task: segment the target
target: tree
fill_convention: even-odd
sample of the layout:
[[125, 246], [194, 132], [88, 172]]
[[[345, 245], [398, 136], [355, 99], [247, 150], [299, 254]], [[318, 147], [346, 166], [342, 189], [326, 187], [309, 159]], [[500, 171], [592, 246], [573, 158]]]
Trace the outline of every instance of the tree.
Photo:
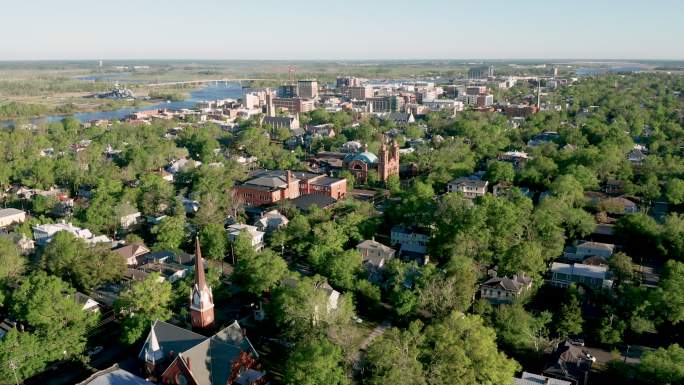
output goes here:
[[160, 223], [154, 226], [151, 231], [156, 237], [155, 249], [159, 250], [178, 250], [186, 238], [186, 231], [185, 227], [186, 223], [185, 216], [172, 216], [163, 218]]
[[298, 343], [285, 364], [284, 383], [290, 385], [341, 385], [348, 384], [349, 380], [346, 375], [342, 362], [342, 350], [338, 347], [334, 345], [325, 337], [319, 337], [314, 339], [308, 339]]
[[684, 349], [677, 344], [672, 344], [667, 349], [661, 348], [654, 351], [649, 351], [645, 352], [641, 360], [638, 370], [640, 379], [647, 384], [668, 385], [680, 384], [684, 382]]
[[672, 178], [674, 179], [669, 180], [666, 186], [665, 195], [668, 201], [675, 205], [679, 205], [684, 203], [684, 180], [676, 178]]
[[221, 261], [225, 256], [227, 248], [227, 235], [223, 225], [216, 223], [210, 223], [204, 226], [200, 232], [199, 238], [203, 253], [210, 259]]
[[89, 246], [81, 239], [68, 232], [59, 232], [53, 236], [51, 241], [43, 250], [41, 256], [41, 265], [48, 271], [59, 276], [66, 281], [81, 289], [88, 289], [101, 284], [118, 280], [122, 277], [126, 266], [125, 262], [121, 256], [112, 252], [107, 246]]
[[421, 353], [420, 349], [424, 342], [424, 338], [421, 323], [417, 321], [410, 324], [407, 329], [403, 331], [396, 328], [392, 328], [373, 341], [368, 348], [367, 355], [367, 364], [369, 372], [369, 379], [363, 382], [372, 385], [394, 384], [399, 385], [420, 385], [425, 384], [425, 376], [423, 372], [423, 366], [420, 360]]
[[15, 278], [22, 274], [24, 270], [26, 262], [25, 258], [20, 254], [17, 247], [10, 237], [0, 236], [0, 281], [3, 281], [9, 278]]
[[425, 375], [427, 384], [431, 385], [502, 384], [509, 383], [514, 374], [520, 368], [518, 364], [497, 350], [495, 330], [484, 326], [482, 319], [476, 315], [467, 315], [457, 312], [453, 312], [442, 321], [429, 326], [425, 329], [425, 343], [421, 349], [423, 354], [422, 360], [426, 365]]
[[475, 294], [477, 281], [477, 275], [473, 261], [466, 257], [454, 257], [449, 263], [446, 271], [430, 273], [424, 268], [418, 283], [417, 293], [421, 306], [430, 312], [435, 316], [440, 318], [450, 313], [455, 310], [463, 312], [469, 308], [473, 300]]
[[661, 280], [660, 286], [658, 290], [661, 300], [661, 305], [663, 308], [663, 315], [669, 321], [674, 324], [684, 321], [684, 263], [672, 260], [669, 260], [666, 264]]
[[510, 162], [494, 161], [488, 165], [486, 174], [485, 179], [493, 185], [502, 182], [512, 183], [515, 177], [515, 171], [512, 164]]
[[130, 289], [122, 293], [115, 303], [115, 308], [117, 313], [123, 316], [122, 326], [123, 330], [122, 339], [125, 343], [132, 344], [141, 338], [145, 330], [156, 320], [166, 321], [171, 317], [172, 313], [170, 307], [172, 297], [171, 284], [162, 279], [160, 282], [160, 276], [157, 272], [147, 276], [143, 282], [135, 282]]
[[16, 380], [21, 381], [45, 370], [48, 364], [55, 359], [63, 359], [64, 357], [58, 353], [48, 350], [37, 334], [26, 332], [21, 332], [16, 329], [11, 329], [0, 341], [0, 360], [5, 364], [0, 366], [0, 383], [7, 384], [14, 384]]
[[329, 307], [328, 297], [330, 292], [329, 287], [319, 275], [313, 277], [304, 277], [300, 279], [290, 278], [283, 281], [274, 291], [271, 311], [276, 324], [289, 335], [300, 336], [335, 325], [348, 323], [353, 313], [353, 306], [350, 298], [345, 295], [340, 295], [337, 301], [337, 308]]
[[548, 312], [542, 312], [539, 316], [535, 316], [526, 311], [520, 302], [512, 305], [502, 305], [498, 307], [494, 314], [493, 325], [497, 332], [497, 338], [507, 346], [515, 350], [528, 349], [532, 349], [536, 352], [540, 351], [549, 343], [547, 326], [551, 321], [552, 315]]
[[[81, 355], [85, 348], [88, 328], [94, 325], [96, 318], [92, 313], [83, 311], [74, 298], [75, 292], [68, 284], [56, 277], [40, 272], [30, 276], [13, 292], [11, 300], [11, 316], [30, 330], [12, 335], [8, 334], [0, 344], [0, 357], [8, 357], [16, 361], [20, 368], [19, 372], [21, 376], [29, 376], [45, 368], [48, 362], [62, 360]], [[13, 351], [13, 345], [22, 347]]]
[[681, 261], [684, 261], [684, 214], [670, 213], [666, 218], [661, 236], [660, 243], [665, 254]]
[[634, 266], [630, 257], [626, 254], [622, 252], [618, 252], [613, 255], [609, 261], [610, 269], [613, 273], [619, 283], [629, 280], [633, 277], [634, 273]]
[[571, 292], [569, 294], [569, 298], [568, 302], [562, 305], [561, 308], [557, 324], [557, 333], [561, 338], [565, 338], [569, 336], [576, 336], [582, 333], [582, 327], [584, 320], [583, 318], [577, 293]]
[[283, 277], [288, 271], [286, 262], [279, 255], [268, 249], [258, 253], [250, 253], [242, 254], [236, 261], [235, 270], [233, 274], [236, 283], [246, 290], [260, 296], [263, 292], [271, 290]]

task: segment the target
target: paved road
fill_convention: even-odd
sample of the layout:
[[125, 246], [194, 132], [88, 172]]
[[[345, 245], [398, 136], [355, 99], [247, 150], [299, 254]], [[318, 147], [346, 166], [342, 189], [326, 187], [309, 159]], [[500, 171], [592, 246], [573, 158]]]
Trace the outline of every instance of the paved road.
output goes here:
[[359, 350], [366, 350], [369, 345], [373, 340], [381, 335], [388, 329], [393, 325], [387, 320], [385, 320], [373, 330], [370, 334], [361, 344]]

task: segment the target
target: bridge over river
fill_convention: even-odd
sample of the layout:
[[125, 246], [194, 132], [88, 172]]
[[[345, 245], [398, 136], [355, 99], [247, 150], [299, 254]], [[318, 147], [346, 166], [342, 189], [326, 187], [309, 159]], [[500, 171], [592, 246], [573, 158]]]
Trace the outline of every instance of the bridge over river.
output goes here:
[[276, 81], [279, 79], [241, 78], [225, 78], [223, 79], [207, 79], [197, 80], [177, 81], [165, 82], [151, 83], [146, 85], [150, 87], [171, 86], [196, 85], [208, 84], [231, 83], [238, 83], [254, 81]]

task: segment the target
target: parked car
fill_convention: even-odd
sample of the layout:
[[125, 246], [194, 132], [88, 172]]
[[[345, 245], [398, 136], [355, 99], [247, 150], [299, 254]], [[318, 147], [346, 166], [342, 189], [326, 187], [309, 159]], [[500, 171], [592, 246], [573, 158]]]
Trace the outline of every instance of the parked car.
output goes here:
[[101, 346], [96, 346], [86, 351], [86, 355], [90, 357], [95, 355], [99, 353], [103, 350], [103, 347]]

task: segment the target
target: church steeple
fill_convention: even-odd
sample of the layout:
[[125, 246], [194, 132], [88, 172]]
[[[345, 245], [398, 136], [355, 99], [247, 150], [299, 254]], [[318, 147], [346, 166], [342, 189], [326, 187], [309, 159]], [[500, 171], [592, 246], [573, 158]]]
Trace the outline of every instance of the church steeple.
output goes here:
[[206, 328], [211, 326], [214, 321], [214, 310], [213, 297], [211, 289], [206, 283], [203, 259], [198, 238], [196, 238], [195, 267], [195, 283], [192, 289], [190, 297], [190, 305], [192, 326], [198, 328]]
[[195, 284], [200, 288], [204, 288], [207, 286], [206, 283], [204, 268], [203, 260], [202, 258], [200, 244], [198, 238], [196, 238], [195, 253]]
[[146, 349], [145, 350], [145, 359], [148, 363], [155, 364], [163, 358], [163, 352], [158, 341], [153, 325], [151, 329]]

